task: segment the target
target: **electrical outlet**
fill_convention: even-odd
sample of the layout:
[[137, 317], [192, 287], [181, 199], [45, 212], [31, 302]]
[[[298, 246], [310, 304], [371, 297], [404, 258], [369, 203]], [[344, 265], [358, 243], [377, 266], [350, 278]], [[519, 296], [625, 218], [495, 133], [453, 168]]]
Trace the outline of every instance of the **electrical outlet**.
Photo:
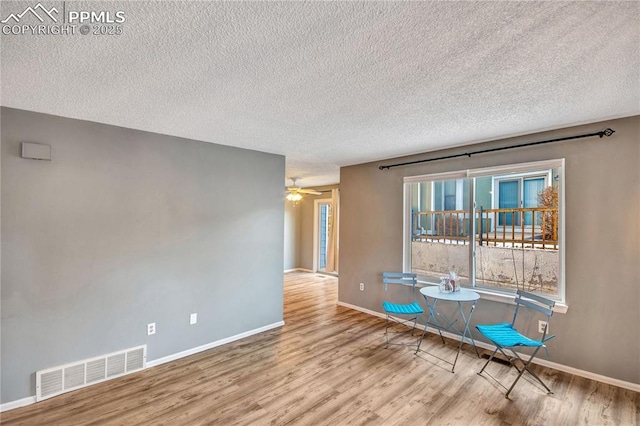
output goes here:
[[538, 323], [538, 332], [540, 333], [544, 333], [545, 329], [545, 325], [547, 328], [547, 333], [549, 332], [548, 325], [549, 324], [545, 321], [539, 320]]
[[360, 283], [359, 287], [360, 289], [360, 291], [364, 291], [365, 284], [364, 283]]
[[197, 313], [194, 313], [190, 314], [190, 325], [196, 324], [197, 322]]
[[152, 335], [156, 333], [156, 323], [149, 323], [147, 326], [147, 335]]

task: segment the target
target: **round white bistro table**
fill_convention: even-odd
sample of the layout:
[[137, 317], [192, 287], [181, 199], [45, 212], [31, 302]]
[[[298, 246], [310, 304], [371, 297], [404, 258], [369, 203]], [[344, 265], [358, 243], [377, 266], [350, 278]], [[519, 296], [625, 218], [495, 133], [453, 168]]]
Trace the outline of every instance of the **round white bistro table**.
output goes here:
[[[447, 332], [454, 333], [460, 336], [460, 340], [455, 359], [453, 363], [438, 357], [439, 359], [452, 365], [452, 372], [453, 374], [463, 343], [467, 340], [474, 348], [479, 357], [478, 351], [469, 328], [469, 324], [472, 315], [480, 296], [477, 292], [463, 288], [458, 291], [450, 293], [445, 293], [440, 291], [438, 286], [428, 286], [420, 289], [420, 293], [424, 296], [429, 311], [429, 315], [416, 350], [416, 354], [421, 350], [420, 348], [428, 327], [430, 326], [437, 329], [444, 344], [443, 331]], [[438, 311], [438, 302], [455, 302], [458, 306], [458, 311], [460, 318], [447, 318]], [[462, 319], [463, 327], [455, 326], [459, 319]], [[465, 313], [464, 305], [469, 310]], [[429, 352], [422, 350], [424, 352], [429, 354]]]

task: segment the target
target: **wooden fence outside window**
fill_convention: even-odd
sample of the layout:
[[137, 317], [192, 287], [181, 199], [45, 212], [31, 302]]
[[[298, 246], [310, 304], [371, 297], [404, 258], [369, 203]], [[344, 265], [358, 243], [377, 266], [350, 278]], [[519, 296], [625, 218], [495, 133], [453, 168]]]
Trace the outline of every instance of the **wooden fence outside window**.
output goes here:
[[[531, 248], [551, 250], [558, 250], [558, 209], [554, 207], [533, 207], [524, 208], [478, 209], [475, 214], [476, 240], [477, 245], [519, 248]], [[448, 210], [446, 211], [434, 211], [414, 212], [412, 237], [413, 241], [423, 241], [453, 244], [469, 244], [469, 212], [465, 210]]]

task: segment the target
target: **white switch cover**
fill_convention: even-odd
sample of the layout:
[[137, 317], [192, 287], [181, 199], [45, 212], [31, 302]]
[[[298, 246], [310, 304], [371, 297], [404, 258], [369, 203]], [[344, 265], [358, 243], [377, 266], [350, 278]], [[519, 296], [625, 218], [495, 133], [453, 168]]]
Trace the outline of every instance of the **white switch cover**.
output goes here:
[[190, 316], [190, 325], [196, 324], [197, 322], [197, 313], [192, 313]]

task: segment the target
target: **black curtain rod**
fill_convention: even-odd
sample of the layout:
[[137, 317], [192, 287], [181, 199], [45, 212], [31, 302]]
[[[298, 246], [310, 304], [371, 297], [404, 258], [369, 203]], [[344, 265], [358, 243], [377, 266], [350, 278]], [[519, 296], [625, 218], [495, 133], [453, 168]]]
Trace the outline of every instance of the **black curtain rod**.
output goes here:
[[525, 147], [570, 140], [598, 136], [601, 138], [604, 136], [610, 137], [615, 131], [610, 128], [608, 128], [601, 131], [587, 134], [578, 135], [559, 138], [541, 141], [527, 143], [503, 147], [494, 148], [482, 150], [439, 157], [413, 161], [379, 166], [379, 170], [390, 169], [396, 167], [436, 161], [461, 157], [470, 157], [473, 155], [499, 151]]

